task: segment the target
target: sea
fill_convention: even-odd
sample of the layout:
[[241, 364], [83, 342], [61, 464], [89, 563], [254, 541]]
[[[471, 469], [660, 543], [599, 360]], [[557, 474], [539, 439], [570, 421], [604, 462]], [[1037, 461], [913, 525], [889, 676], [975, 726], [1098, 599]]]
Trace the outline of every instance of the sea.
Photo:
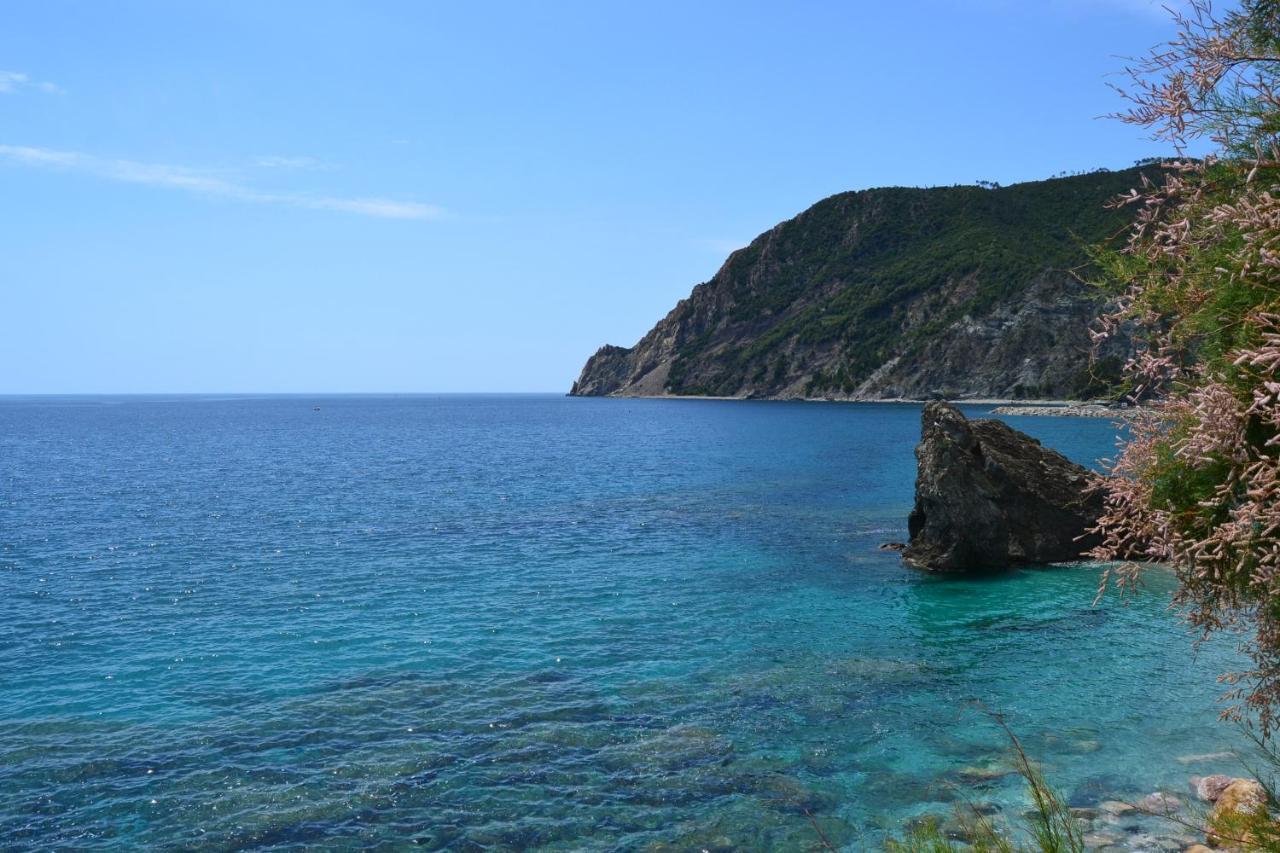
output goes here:
[[[1095, 599], [1102, 567], [1083, 564], [956, 578], [914, 572], [880, 544], [906, 539], [921, 414], [918, 405], [579, 398], [545, 395], [239, 396], [0, 397], [0, 846], [7, 850], [447, 849], [452, 850], [871, 850], [917, 823], [973, 806], [1014, 825], [1030, 804], [1023, 780], [1009, 773], [1007, 726], [1065, 800], [1082, 809], [1166, 790], [1185, 800], [1191, 774], [1240, 773], [1246, 737], [1220, 718], [1218, 675], [1242, 666], [1232, 642], [1197, 643], [1170, 604], [1175, 579], [1155, 568], [1136, 597]], [[1104, 419], [1021, 417], [1010, 422], [1087, 466], [1113, 454], [1118, 428]]]

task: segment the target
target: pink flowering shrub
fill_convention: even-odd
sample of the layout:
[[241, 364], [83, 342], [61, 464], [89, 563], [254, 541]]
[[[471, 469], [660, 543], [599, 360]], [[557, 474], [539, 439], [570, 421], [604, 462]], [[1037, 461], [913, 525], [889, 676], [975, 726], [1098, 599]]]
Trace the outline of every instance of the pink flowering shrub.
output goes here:
[[[1219, 631], [1236, 632], [1254, 664], [1245, 672], [1227, 674], [1230, 716], [1253, 718], [1267, 734], [1280, 723], [1280, 1], [1246, 0], [1240, 10], [1216, 17], [1207, 0], [1194, 0], [1187, 13], [1175, 15], [1180, 35], [1128, 69], [1131, 109], [1119, 117], [1174, 145], [1180, 157], [1160, 163], [1164, 181], [1148, 181], [1114, 203], [1135, 207], [1135, 222], [1124, 249], [1095, 255], [1107, 282], [1115, 288], [1115, 310], [1099, 322], [1100, 338], [1124, 328], [1135, 331], [1143, 345], [1126, 367], [1132, 395], [1146, 403], [1103, 484], [1107, 508], [1098, 526], [1105, 539], [1094, 556], [1123, 563], [1108, 574], [1122, 586], [1136, 584], [1141, 563], [1164, 562], [1179, 573], [1176, 603], [1204, 637]], [[1195, 140], [1211, 140], [1216, 153], [1203, 159], [1184, 156]]]

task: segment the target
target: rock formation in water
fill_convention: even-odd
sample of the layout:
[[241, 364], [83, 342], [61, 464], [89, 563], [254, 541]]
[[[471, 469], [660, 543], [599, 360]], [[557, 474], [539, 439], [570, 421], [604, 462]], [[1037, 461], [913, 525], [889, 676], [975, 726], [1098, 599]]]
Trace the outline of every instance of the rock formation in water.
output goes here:
[[1081, 399], [1109, 394], [1130, 347], [1118, 339], [1091, 364], [1088, 329], [1101, 307], [1099, 294], [1078, 278], [1088, 261], [1084, 246], [1123, 234], [1131, 211], [1106, 208], [1105, 201], [1141, 183], [1138, 168], [1114, 172], [1105, 171], [1001, 187], [880, 188], [834, 195], [771, 229], [731, 255], [711, 280], [699, 285], [632, 348], [605, 345], [588, 360], [570, 394], [587, 396], [699, 395], [760, 398], [909, 399]]
[[916, 450], [918, 465], [914, 507], [908, 521], [910, 541], [902, 556], [909, 565], [932, 571], [947, 572], [1001, 568], [1017, 564], [1062, 562], [1077, 559], [1098, 543], [1096, 535], [1087, 533], [1102, 511], [1102, 495], [1090, 489], [1091, 472], [999, 420], [968, 420], [955, 406], [935, 401], [923, 407], [922, 438]]

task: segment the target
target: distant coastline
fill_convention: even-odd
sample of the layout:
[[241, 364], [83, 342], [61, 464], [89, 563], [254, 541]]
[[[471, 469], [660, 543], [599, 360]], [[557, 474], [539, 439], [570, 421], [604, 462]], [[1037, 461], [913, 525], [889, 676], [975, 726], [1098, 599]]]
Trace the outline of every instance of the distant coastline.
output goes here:
[[1090, 258], [1081, 246], [1104, 243], [1129, 225], [1129, 214], [1106, 203], [1144, 181], [1140, 166], [1000, 187], [879, 188], [833, 195], [757, 236], [749, 245], [730, 254], [714, 277], [697, 285], [632, 346], [603, 345], [587, 359], [569, 393], [575, 396], [681, 396], [883, 400], [904, 399], [1009, 398], [1009, 402], [1094, 399], [1111, 393], [1134, 346], [1125, 334], [1097, 343], [1090, 333], [1098, 316], [1108, 310], [1102, 292], [1084, 283]]
[[[1093, 418], [1116, 417], [1128, 417], [1142, 409], [1137, 407], [1117, 405], [1109, 401], [1093, 401], [1053, 399], [962, 398], [948, 401], [960, 405], [994, 406], [992, 414], [1014, 416], [1088, 417]], [[714, 401], [837, 403], [835, 404], [902, 404], [923, 405], [931, 399], [901, 397], [874, 399], [856, 399], [829, 397], [771, 397], [653, 394], [626, 394], [622, 395], [598, 395], [605, 399], [691, 400]]]

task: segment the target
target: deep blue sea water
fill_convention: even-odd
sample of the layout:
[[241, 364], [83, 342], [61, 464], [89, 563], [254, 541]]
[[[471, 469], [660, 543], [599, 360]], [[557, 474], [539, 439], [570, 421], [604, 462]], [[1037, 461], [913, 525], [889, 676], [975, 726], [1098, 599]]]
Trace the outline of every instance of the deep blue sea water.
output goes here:
[[[1033, 569], [965, 581], [910, 572], [878, 544], [905, 537], [920, 411], [912, 405], [577, 399], [543, 396], [0, 398], [0, 844], [15, 849], [284, 848], [424, 845], [462, 850], [813, 849], [821, 832], [846, 849], [869, 849], [913, 816], [948, 813], [958, 795], [1020, 812], [1026, 799], [1016, 778], [993, 776], [1006, 744], [974, 700], [1003, 713], [1052, 781], [1077, 804], [1185, 788], [1188, 774], [1237, 770], [1232, 759], [1185, 760], [1240, 745], [1236, 731], [1217, 720], [1215, 675], [1234, 664], [1229, 647], [1208, 647], [1193, 659], [1190, 638], [1167, 608], [1171, 582], [1158, 572], [1134, 603], [1094, 602], [1096, 567]], [[1103, 420], [1020, 418], [1015, 424], [1086, 464], [1112, 451], [1115, 429]]]

